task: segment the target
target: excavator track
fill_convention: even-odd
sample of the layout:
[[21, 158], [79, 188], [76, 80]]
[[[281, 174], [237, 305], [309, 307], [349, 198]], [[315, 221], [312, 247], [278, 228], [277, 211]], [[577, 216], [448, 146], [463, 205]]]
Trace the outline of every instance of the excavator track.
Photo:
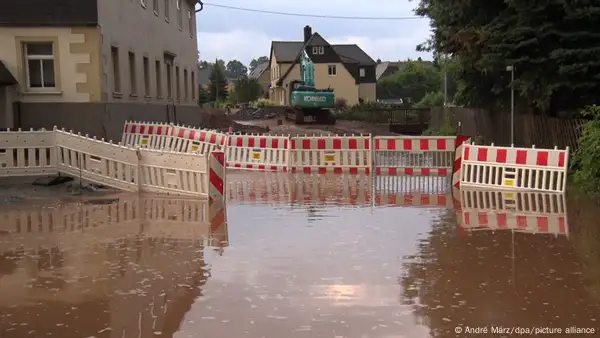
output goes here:
[[296, 124], [301, 125], [308, 124], [331, 125], [335, 125], [336, 121], [335, 114], [331, 110], [327, 109], [304, 109], [291, 107], [286, 109], [285, 114], [286, 120], [292, 121]]

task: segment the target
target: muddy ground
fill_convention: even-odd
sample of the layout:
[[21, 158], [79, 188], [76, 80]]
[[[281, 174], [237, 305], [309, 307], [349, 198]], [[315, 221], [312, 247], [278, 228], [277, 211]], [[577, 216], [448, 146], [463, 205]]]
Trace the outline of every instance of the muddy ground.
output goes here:
[[308, 134], [345, 134], [349, 135], [354, 134], [395, 135], [394, 133], [388, 132], [388, 124], [376, 124], [360, 121], [356, 121], [338, 120], [335, 125], [320, 125], [316, 124], [306, 125], [297, 125], [291, 121], [286, 120], [278, 109], [270, 109], [266, 108], [255, 113], [253, 110], [245, 109], [233, 109], [227, 113], [221, 110], [216, 110], [212, 111], [207, 128], [225, 131], [232, 127], [236, 130], [240, 130], [247, 133], [261, 133], [294, 136]]

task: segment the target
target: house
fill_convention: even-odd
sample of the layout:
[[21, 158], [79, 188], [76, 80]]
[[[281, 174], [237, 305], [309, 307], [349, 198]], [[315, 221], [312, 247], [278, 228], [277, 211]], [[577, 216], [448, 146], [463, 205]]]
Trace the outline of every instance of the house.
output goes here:
[[176, 105], [184, 109], [197, 109], [197, 45], [195, 13], [196, 0], [20, 0], [4, 6], [0, 13], [0, 69], [3, 78], [0, 90], [0, 127], [13, 126], [13, 103], [18, 102], [19, 108], [35, 115], [50, 125], [63, 123], [59, 118], [81, 119], [84, 114], [110, 107], [122, 112], [146, 114], [152, 111], [165, 111], [165, 105]]
[[257, 80], [260, 86], [264, 93], [268, 93], [270, 84], [271, 84], [269, 62], [265, 62], [260, 64], [254, 69], [249, 73], [249, 78]]
[[304, 31], [304, 41], [272, 41], [269, 64], [271, 79], [270, 98], [280, 104], [285, 105], [289, 104], [290, 81], [300, 80], [300, 53], [305, 52], [314, 64], [315, 84], [317, 88], [333, 88], [336, 98], [345, 99], [347, 104], [357, 104], [361, 100], [367, 102], [376, 100], [376, 76], [375, 72], [376, 62], [358, 46], [353, 44], [331, 45], [318, 33], [313, 33], [310, 26], [305, 26]]

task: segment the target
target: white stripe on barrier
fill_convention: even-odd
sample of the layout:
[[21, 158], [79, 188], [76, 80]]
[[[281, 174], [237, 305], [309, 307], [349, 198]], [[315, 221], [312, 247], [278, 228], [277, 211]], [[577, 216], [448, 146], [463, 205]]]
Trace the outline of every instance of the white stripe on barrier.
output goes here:
[[236, 168], [254, 170], [287, 171], [290, 165], [289, 148], [290, 138], [286, 136], [248, 135], [229, 135], [226, 151], [226, 164], [228, 168]]
[[206, 156], [200, 156], [193, 154], [170, 152], [145, 149], [140, 149], [140, 166], [143, 190], [149, 192], [174, 194], [184, 196], [207, 196], [208, 192], [206, 183], [208, 180], [208, 165]]
[[170, 150], [171, 136], [173, 127], [170, 125], [165, 123], [143, 122], [126, 121], [124, 127], [121, 142], [123, 145], [131, 147], [136, 147], [165, 150]]
[[551, 149], [518, 148], [470, 145], [464, 144], [463, 149], [463, 165], [461, 175], [461, 186], [470, 187], [482, 187], [551, 192], [564, 192], [566, 188], [569, 148], [565, 150]]

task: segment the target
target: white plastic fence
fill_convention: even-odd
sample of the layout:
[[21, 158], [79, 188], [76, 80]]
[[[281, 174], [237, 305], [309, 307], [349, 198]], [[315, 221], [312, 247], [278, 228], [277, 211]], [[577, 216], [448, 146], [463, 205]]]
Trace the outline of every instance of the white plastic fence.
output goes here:
[[[20, 176], [62, 173], [80, 179], [130, 192], [145, 191], [199, 197], [208, 197], [209, 181], [209, 155], [186, 153], [179, 153], [161, 150], [133, 148], [61, 130], [56, 129], [52, 131], [21, 131], [0, 133], [0, 139], [6, 143], [0, 147], [3, 155], [0, 170], [0, 176]], [[224, 177], [224, 170], [213, 169], [216, 175]]]
[[50, 174], [55, 174], [57, 170], [56, 166], [55, 135], [53, 131], [33, 131], [35, 130], [23, 131], [19, 129], [15, 131], [0, 132], [0, 177], [21, 176], [36, 176]]
[[546, 233], [568, 236], [568, 227], [565, 195], [560, 193], [525, 192], [517, 191], [499, 191], [460, 189], [462, 211], [460, 225], [468, 230], [500, 230], [511, 229], [517, 231], [532, 233]]
[[569, 147], [564, 150], [554, 149], [519, 148], [507, 147], [482, 146], [472, 144], [463, 146], [461, 177], [461, 187], [480, 187], [523, 190], [547, 192], [562, 192], [566, 191]]

